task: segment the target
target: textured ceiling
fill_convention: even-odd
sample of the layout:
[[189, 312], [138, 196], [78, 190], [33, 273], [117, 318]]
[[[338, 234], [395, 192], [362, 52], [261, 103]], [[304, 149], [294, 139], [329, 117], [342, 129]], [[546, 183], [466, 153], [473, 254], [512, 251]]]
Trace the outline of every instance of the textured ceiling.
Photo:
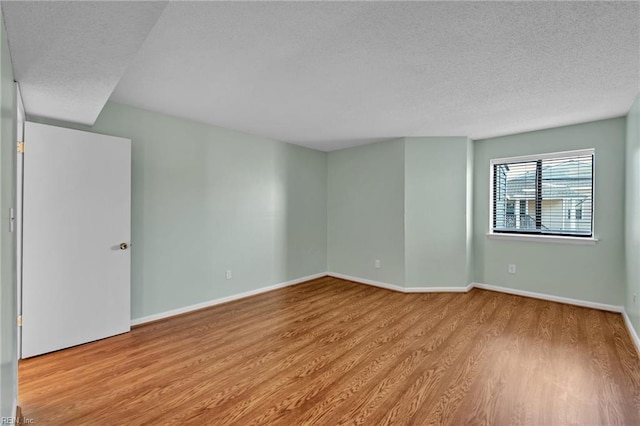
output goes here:
[[[16, 75], [23, 89], [28, 114], [47, 115], [56, 112], [39, 110], [38, 93], [55, 95], [52, 99], [70, 97], [93, 113], [65, 118], [69, 121], [86, 121], [104, 102], [108, 85], [119, 79], [128, 60], [129, 64], [110, 98], [114, 101], [324, 150], [330, 150], [400, 136], [469, 136], [476, 139], [624, 115], [640, 89], [640, 2], [170, 2], [153, 27], [164, 4], [142, 3], [134, 13], [122, 13], [112, 3], [67, 3], [63, 12], [3, 3]], [[51, 50], [45, 42], [66, 34], [78, 52]], [[40, 30], [31, 34], [15, 27], [30, 22], [34, 14]], [[84, 14], [100, 20], [101, 25], [81, 19]], [[132, 52], [148, 32], [148, 36], [134, 58]], [[26, 81], [37, 81], [29, 97]], [[77, 18], [72, 29], [66, 29], [72, 16]], [[124, 53], [117, 48], [122, 42], [129, 46]], [[77, 70], [75, 60], [85, 64]]]
[[25, 107], [29, 118], [41, 117], [92, 125], [131, 61], [136, 55], [151, 29], [166, 6], [167, 2], [67, 2], [38, 1], [34, 2], [3, 2], [2, 6], [14, 71], [14, 78], [19, 82]]

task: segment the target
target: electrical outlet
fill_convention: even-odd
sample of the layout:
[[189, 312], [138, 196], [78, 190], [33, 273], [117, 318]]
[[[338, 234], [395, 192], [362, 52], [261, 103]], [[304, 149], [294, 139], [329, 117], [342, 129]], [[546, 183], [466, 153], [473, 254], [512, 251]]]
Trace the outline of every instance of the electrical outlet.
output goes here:
[[226, 269], [226, 279], [228, 280], [232, 279], [232, 270], [228, 269], [227, 271]]
[[380, 259], [375, 259], [375, 260], [374, 264], [375, 268], [379, 268], [381, 267], [381, 263]]
[[509, 264], [508, 267], [508, 273], [513, 274], [517, 273], [516, 272], [516, 265], [514, 264]]

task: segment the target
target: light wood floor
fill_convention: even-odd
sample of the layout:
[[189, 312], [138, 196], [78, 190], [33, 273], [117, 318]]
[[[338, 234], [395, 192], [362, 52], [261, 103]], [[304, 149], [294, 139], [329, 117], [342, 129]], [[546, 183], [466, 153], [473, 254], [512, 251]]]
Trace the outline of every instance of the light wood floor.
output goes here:
[[20, 362], [20, 401], [24, 416], [44, 425], [283, 424], [431, 424], [640, 425], [640, 361], [619, 314], [605, 312], [476, 289], [464, 294], [403, 294], [328, 277], [132, 329], [130, 333]]

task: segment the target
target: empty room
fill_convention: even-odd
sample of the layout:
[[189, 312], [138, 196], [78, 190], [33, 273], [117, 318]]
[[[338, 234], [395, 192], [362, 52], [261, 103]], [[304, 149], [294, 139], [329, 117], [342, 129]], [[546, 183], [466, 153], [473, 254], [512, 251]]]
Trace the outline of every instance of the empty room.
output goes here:
[[330, 1], [0, 1], [0, 423], [51, 425], [341, 425], [640, 425], [640, 2]]

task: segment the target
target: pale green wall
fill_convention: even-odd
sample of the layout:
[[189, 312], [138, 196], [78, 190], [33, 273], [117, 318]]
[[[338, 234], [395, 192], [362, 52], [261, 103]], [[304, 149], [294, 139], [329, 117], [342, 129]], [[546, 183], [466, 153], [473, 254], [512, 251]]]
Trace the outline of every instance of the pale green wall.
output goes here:
[[0, 417], [7, 417], [12, 415], [15, 407], [17, 391], [17, 371], [16, 322], [17, 314], [16, 301], [15, 234], [9, 232], [10, 208], [15, 207], [15, 152], [16, 140], [15, 123], [16, 105], [15, 92], [11, 62], [3, 20], [0, 12], [0, 166], [0, 322]]
[[[612, 119], [491, 139], [474, 141], [474, 246], [475, 280], [482, 283], [587, 301], [618, 305], [623, 305], [625, 290], [624, 253], [624, 160], [625, 118]], [[489, 160], [496, 158], [581, 149], [595, 147], [595, 235], [600, 241], [595, 245], [570, 245], [566, 244], [496, 240], [487, 237], [489, 221]], [[510, 262], [517, 265], [517, 274], [507, 274], [507, 266]]]
[[[640, 336], [640, 95], [635, 101], [627, 117], [626, 140], [626, 189], [625, 196], [626, 214], [625, 218], [626, 256], [626, 274], [627, 288], [625, 309], [636, 331]], [[637, 294], [637, 301], [633, 302], [633, 293]]]
[[414, 137], [405, 139], [405, 239], [406, 287], [463, 287], [472, 282], [471, 273], [471, 224], [468, 220], [471, 207], [471, 171], [472, 145], [467, 137]]
[[[472, 281], [582, 300], [621, 305], [625, 297], [623, 206], [625, 118], [621, 118], [472, 142], [465, 138], [406, 138], [332, 152], [328, 154], [116, 104], [108, 104], [92, 130], [133, 139], [133, 188], [132, 317], [136, 318], [328, 270], [329, 271], [406, 287], [464, 286]], [[596, 236], [601, 240], [594, 246], [508, 241], [488, 239], [489, 159], [494, 158], [587, 148], [596, 148]], [[507, 263], [517, 264], [517, 275], [507, 274]], [[224, 280], [224, 269], [233, 268], [234, 279]], [[440, 218], [441, 226], [434, 227], [426, 214]], [[381, 269], [374, 268], [374, 259], [381, 259]], [[438, 196], [439, 203], [431, 204], [428, 199]], [[450, 205], [461, 206], [449, 212]]]
[[[328, 265], [329, 271], [400, 286], [404, 285], [404, 139], [379, 143], [330, 152], [328, 158]], [[374, 268], [374, 259], [381, 259], [381, 269]]]
[[[114, 103], [107, 103], [91, 131], [129, 138], [132, 143], [132, 319], [248, 291], [326, 271], [327, 154], [322, 152]], [[232, 269], [233, 279], [225, 280], [226, 269]]]
[[467, 230], [466, 235], [467, 274], [467, 282], [472, 284], [475, 280], [475, 271], [474, 266], [475, 262], [474, 247], [473, 243], [474, 239], [474, 212], [473, 208], [474, 198], [474, 165], [475, 151], [473, 141], [469, 139], [469, 148], [467, 151], [467, 182], [466, 205], [467, 203], [466, 217], [465, 221]]

